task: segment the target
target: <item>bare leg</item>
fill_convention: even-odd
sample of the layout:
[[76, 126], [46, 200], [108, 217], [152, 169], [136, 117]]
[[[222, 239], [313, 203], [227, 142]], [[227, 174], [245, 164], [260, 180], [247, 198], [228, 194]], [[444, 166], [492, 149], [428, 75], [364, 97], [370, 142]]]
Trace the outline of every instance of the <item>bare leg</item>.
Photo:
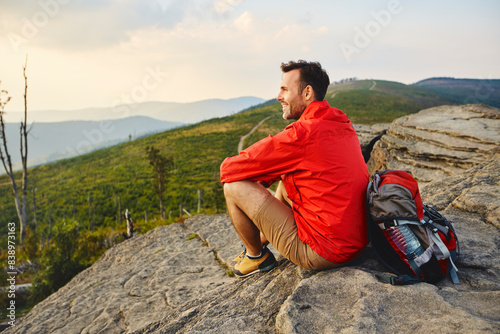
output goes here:
[[[279, 181], [277, 189], [275, 193], [275, 197], [285, 204], [291, 208], [292, 207], [292, 203], [290, 199], [288, 198], [287, 193], [284, 186], [282, 181]], [[261, 231], [260, 235], [261, 243], [266, 246], [269, 242], [264, 234]]]
[[261, 253], [263, 246], [259, 229], [255, 225], [252, 220], [256, 217], [258, 211], [268, 197], [272, 195], [261, 185], [255, 182], [249, 181], [238, 181], [224, 184], [224, 193], [226, 200], [228, 212], [233, 225], [236, 231], [240, 237], [247, 250], [247, 254], [251, 256], [257, 256]]
[[261, 231], [260, 233], [260, 238], [262, 245], [268, 245], [269, 243], [269, 242], [265, 236]]
[[279, 181], [279, 182], [275, 195], [275, 197], [285, 204], [292, 208], [292, 203], [290, 199], [288, 197], [286, 190], [282, 181]]

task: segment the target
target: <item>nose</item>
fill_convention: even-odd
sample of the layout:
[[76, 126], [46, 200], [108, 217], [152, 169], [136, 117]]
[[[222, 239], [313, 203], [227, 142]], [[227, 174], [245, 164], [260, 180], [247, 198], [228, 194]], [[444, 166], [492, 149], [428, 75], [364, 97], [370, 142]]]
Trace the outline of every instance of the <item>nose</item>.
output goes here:
[[282, 92], [280, 91], [277, 96], [276, 99], [281, 102], [283, 99]]

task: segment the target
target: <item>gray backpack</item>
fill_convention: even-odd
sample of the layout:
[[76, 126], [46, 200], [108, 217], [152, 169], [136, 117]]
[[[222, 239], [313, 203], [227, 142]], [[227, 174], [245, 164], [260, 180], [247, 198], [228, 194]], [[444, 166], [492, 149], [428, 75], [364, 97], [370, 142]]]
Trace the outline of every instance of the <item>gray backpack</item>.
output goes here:
[[422, 203], [417, 182], [408, 172], [399, 170], [384, 170], [373, 175], [367, 189], [367, 213], [368, 235], [372, 248], [379, 260], [397, 276], [377, 275], [382, 281], [397, 285], [411, 284], [421, 282], [436, 283], [440, 281], [449, 273], [453, 283], [459, 283], [455, 262], [458, 254], [458, 238], [449, 220], [432, 208]]

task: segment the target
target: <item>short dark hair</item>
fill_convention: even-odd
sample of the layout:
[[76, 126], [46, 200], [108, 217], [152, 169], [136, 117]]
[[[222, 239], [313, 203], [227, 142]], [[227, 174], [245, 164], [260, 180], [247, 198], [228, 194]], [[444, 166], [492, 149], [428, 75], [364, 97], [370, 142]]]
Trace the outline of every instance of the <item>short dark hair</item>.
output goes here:
[[315, 96], [316, 100], [320, 101], [324, 100], [326, 93], [328, 87], [330, 83], [329, 77], [326, 71], [324, 70], [319, 62], [309, 62], [303, 60], [291, 61], [281, 64], [281, 70], [285, 73], [295, 69], [300, 69], [300, 74], [299, 95], [310, 84], [313, 89]]

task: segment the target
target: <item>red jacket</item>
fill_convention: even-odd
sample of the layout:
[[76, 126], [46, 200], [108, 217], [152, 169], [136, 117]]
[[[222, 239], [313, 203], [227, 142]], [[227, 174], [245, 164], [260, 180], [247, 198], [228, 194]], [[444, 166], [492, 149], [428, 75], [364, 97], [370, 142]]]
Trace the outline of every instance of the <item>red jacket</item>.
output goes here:
[[317, 254], [334, 263], [344, 263], [357, 256], [368, 243], [365, 219], [365, 194], [368, 181], [368, 171], [362, 155], [360, 145], [355, 131], [348, 117], [338, 109], [330, 107], [327, 101], [315, 101], [308, 106], [298, 121], [289, 125], [275, 136], [269, 136], [246, 149], [236, 156], [226, 158], [221, 165], [221, 183], [228, 183], [242, 180], [263, 181], [270, 185], [281, 178], [291, 201], [300, 239], [311, 247]]

